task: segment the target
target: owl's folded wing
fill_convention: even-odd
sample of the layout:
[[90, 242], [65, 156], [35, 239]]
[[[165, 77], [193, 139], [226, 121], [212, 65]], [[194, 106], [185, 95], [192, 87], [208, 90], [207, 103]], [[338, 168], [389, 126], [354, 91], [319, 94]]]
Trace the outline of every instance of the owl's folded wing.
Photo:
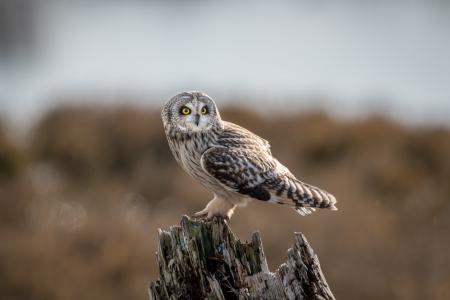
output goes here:
[[260, 152], [248, 149], [241, 149], [222, 147], [213, 147], [204, 152], [201, 158], [201, 164], [204, 170], [219, 181], [227, 190], [237, 192], [261, 200], [268, 201], [271, 196], [268, 190], [264, 189], [261, 184], [265, 182], [268, 178], [272, 177], [278, 163], [265, 151]]
[[291, 206], [301, 214], [308, 214], [316, 208], [327, 208], [332, 210], [336, 210], [336, 200], [334, 196], [324, 190], [297, 180], [288, 170], [269, 154], [265, 151], [258, 151], [247, 149], [220, 147], [214, 147], [209, 149], [202, 155], [201, 164], [204, 170], [220, 182], [227, 190], [237, 192], [242, 194], [260, 200], [283, 204], [287, 204]]

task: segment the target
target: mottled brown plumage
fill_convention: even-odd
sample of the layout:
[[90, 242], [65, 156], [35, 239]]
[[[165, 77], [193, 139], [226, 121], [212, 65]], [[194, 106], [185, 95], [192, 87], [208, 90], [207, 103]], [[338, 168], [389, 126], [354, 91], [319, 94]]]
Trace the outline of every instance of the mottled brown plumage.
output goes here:
[[325, 208], [336, 210], [334, 196], [323, 190], [300, 181], [284, 166], [272, 156], [269, 143], [265, 140], [249, 131], [235, 124], [222, 120], [216, 105], [208, 95], [198, 92], [184, 92], [171, 99], [164, 107], [162, 111], [162, 116], [164, 127], [171, 151], [181, 167], [197, 181], [214, 193], [214, 199], [209, 202], [205, 209], [195, 215], [210, 218], [215, 215], [219, 215], [230, 218], [236, 206], [245, 205], [248, 200], [252, 199], [290, 205], [302, 215], [311, 213], [316, 208]]

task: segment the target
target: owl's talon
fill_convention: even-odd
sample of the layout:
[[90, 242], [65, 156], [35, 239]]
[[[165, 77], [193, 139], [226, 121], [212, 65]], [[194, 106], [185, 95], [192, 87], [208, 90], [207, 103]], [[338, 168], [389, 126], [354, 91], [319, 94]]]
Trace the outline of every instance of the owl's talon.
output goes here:
[[225, 224], [228, 224], [230, 220], [230, 217], [228, 216], [222, 216], [223, 220], [224, 220]]
[[224, 223], [228, 223], [230, 219], [230, 215], [227, 214], [225, 215], [219, 213], [215, 213], [215, 214], [205, 208], [201, 211], [197, 212], [192, 215], [192, 218], [199, 220], [211, 220], [215, 217], [219, 217], [221, 218], [226, 222]]
[[194, 219], [201, 220], [207, 220], [208, 218], [208, 213], [206, 212], [201, 211], [199, 212], [194, 213], [191, 217]]

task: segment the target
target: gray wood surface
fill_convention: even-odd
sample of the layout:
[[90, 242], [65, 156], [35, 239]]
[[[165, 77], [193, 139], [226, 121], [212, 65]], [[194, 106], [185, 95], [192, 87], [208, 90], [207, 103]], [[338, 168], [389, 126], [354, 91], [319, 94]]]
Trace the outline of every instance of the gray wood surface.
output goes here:
[[183, 216], [181, 222], [181, 226], [172, 226], [168, 231], [158, 229], [158, 245], [157, 258], [160, 274], [159, 279], [151, 282], [148, 290], [150, 299], [326, 299], [335, 299], [322, 273], [318, 258], [302, 233], [295, 233], [294, 240], [294, 246], [287, 251], [287, 262], [282, 264], [274, 273], [269, 271], [259, 232], [254, 233], [250, 242], [243, 242], [239, 241], [222, 218], [215, 218], [210, 221], [199, 221]]

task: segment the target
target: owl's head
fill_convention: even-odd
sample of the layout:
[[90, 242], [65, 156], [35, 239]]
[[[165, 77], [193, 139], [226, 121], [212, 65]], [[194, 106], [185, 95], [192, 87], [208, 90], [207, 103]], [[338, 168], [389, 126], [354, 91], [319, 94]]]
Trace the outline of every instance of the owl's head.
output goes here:
[[220, 124], [221, 119], [216, 105], [212, 98], [204, 93], [193, 91], [183, 92], [170, 99], [164, 106], [161, 114], [165, 128], [168, 129], [184, 133], [206, 131]]

